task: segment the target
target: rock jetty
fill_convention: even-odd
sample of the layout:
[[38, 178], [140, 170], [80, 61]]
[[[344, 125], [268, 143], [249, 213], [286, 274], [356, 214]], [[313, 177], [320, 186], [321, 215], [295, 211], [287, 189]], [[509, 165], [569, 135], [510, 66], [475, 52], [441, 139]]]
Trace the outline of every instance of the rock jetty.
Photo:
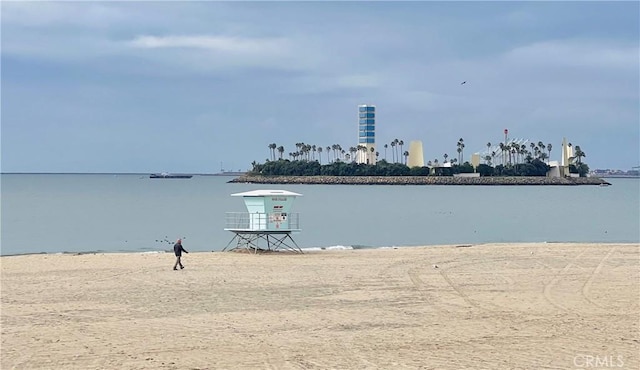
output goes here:
[[461, 177], [439, 176], [274, 176], [244, 175], [228, 181], [231, 183], [278, 184], [309, 184], [338, 185], [564, 185], [568, 186], [581, 185], [612, 185], [601, 178], [593, 177], [568, 178], [552, 177]]

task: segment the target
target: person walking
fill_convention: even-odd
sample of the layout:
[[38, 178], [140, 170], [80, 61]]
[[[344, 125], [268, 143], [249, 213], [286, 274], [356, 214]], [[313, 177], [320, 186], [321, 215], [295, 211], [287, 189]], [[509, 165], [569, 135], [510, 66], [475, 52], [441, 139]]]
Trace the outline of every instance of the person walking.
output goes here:
[[173, 267], [173, 270], [177, 270], [177, 266], [180, 265], [180, 269], [184, 269], [184, 267], [181, 262], [181, 258], [182, 252], [189, 253], [188, 251], [183, 248], [181, 239], [178, 239], [174, 245], [174, 252], [176, 257], [176, 261]]

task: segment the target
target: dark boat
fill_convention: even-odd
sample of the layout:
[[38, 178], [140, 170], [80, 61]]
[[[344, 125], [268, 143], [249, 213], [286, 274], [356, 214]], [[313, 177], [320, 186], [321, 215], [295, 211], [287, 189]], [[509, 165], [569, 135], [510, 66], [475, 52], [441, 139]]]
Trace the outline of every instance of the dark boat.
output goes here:
[[157, 174], [152, 174], [148, 177], [153, 178], [159, 178], [166, 179], [164, 178], [171, 179], [187, 179], [193, 177], [193, 175], [185, 174], [179, 174], [159, 173], [155, 173]]

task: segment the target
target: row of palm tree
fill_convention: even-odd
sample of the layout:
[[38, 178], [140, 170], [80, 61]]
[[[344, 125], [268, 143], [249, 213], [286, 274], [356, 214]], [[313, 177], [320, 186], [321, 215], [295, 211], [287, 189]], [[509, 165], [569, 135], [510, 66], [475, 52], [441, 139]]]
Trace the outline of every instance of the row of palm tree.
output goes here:
[[[552, 144], [545, 144], [541, 141], [529, 143], [529, 149], [526, 144], [512, 140], [511, 142], [503, 143], [492, 149], [492, 143], [488, 141], [486, 154], [482, 159], [490, 166], [499, 162], [504, 165], [512, 165], [530, 162], [535, 159], [548, 162], [553, 148]], [[300, 160], [315, 161], [317, 153], [317, 159], [322, 165], [322, 153], [326, 151], [327, 163], [332, 163], [338, 161], [355, 162], [359, 153], [363, 156], [367, 156], [367, 146], [360, 145], [344, 150], [339, 143], [324, 147], [320, 145], [311, 145], [300, 142], [295, 144], [297, 151], [287, 153], [290, 160]], [[409, 154], [409, 151], [403, 151], [404, 140], [394, 139], [391, 143], [383, 145], [384, 151], [384, 160], [387, 161], [387, 150], [391, 145], [392, 159], [391, 163], [401, 163], [406, 165]], [[460, 138], [456, 144], [458, 157], [449, 160], [449, 155], [445, 153], [443, 163], [464, 164], [464, 139]], [[271, 142], [268, 146], [271, 160], [282, 159], [285, 151], [284, 147]], [[587, 157], [579, 146], [575, 146], [574, 156], [569, 160], [576, 160], [578, 164], [582, 164], [582, 158]], [[370, 152], [378, 159], [381, 154], [373, 148], [369, 148]], [[440, 164], [438, 158], [428, 161], [428, 166]], [[567, 146], [572, 147], [571, 142]]]
[[[384, 156], [385, 162], [387, 159], [387, 150], [390, 145], [392, 149], [392, 163], [396, 163], [400, 161], [400, 153], [404, 154], [403, 150], [404, 141], [396, 138], [396, 139], [392, 140], [390, 144], [384, 144], [385, 153]], [[406, 161], [406, 156], [405, 158], [405, 163]]]
[[[300, 142], [295, 144], [296, 151], [287, 153], [290, 160], [318, 160], [322, 165], [322, 153], [325, 152], [327, 163], [332, 163], [336, 161], [356, 161], [358, 153], [362, 153], [365, 157], [367, 153], [367, 146], [360, 145], [344, 150], [340, 144], [334, 144], [324, 147], [320, 145], [311, 145]], [[389, 144], [384, 144], [384, 159], [387, 160], [387, 150], [391, 145], [393, 159], [393, 163], [402, 163], [406, 164], [409, 153], [403, 150], [404, 140], [395, 139]], [[270, 143], [268, 147], [270, 151], [269, 160], [275, 161], [283, 158], [285, 150], [284, 146], [279, 146], [275, 143]], [[381, 155], [372, 147], [369, 149], [371, 154], [376, 156], [376, 160]], [[401, 161], [401, 155], [404, 157]]]
[[529, 143], [531, 150], [528, 149], [526, 143], [520, 143], [513, 141], [499, 144], [499, 154], [497, 150], [491, 150], [491, 142], [487, 143], [487, 148], [492, 151], [486, 153], [488, 154], [483, 158], [487, 163], [487, 164], [496, 163], [495, 158], [501, 153], [502, 164], [509, 165], [524, 163], [525, 161], [529, 162], [534, 159], [538, 159], [544, 162], [546, 159], [547, 163], [551, 155], [552, 148], [552, 144], [545, 144], [541, 141]]

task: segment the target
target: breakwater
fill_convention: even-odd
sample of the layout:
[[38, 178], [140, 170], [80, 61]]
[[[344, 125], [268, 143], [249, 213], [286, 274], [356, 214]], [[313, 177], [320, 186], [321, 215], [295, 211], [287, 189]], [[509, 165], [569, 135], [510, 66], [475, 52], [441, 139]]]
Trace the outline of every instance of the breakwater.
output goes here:
[[550, 177], [463, 177], [437, 176], [272, 176], [244, 175], [233, 179], [229, 183], [281, 184], [315, 184], [330, 185], [334, 184], [345, 185], [558, 185], [562, 186], [589, 185], [611, 185], [601, 178], [593, 177], [570, 178]]

